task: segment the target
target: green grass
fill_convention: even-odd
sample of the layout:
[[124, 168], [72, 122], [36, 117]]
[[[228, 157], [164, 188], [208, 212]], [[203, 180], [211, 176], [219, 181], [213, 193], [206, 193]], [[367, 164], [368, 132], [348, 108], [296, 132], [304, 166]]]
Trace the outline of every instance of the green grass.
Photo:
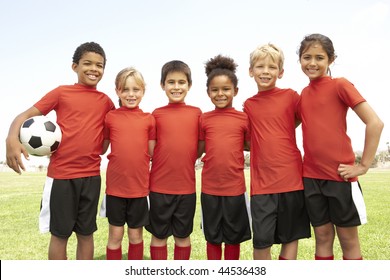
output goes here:
[[[50, 234], [40, 234], [38, 228], [38, 219], [42, 190], [46, 174], [27, 172], [20, 176], [12, 172], [0, 172], [0, 260], [46, 260]], [[390, 214], [390, 170], [381, 170], [371, 169], [366, 175], [359, 178], [362, 186], [368, 213], [368, 223], [359, 228], [362, 252], [365, 259], [374, 260], [390, 260], [390, 224], [389, 220]], [[191, 259], [197, 259], [202, 260], [206, 259], [204, 236], [200, 228], [200, 200], [198, 199], [197, 209], [194, 222], [194, 231], [191, 236], [192, 242], [192, 248]], [[98, 217], [98, 230], [95, 234], [95, 259], [105, 259], [105, 253], [108, 231], [108, 224], [106, 219]], [[300, 241], [299, 246], [298, 259], [305, 260], [312, 260], [314, 253], [314, 237]], [[241, 244], [241, 259], [248, 260], [252, 259], [252, 244], [250, 240]], [[76, 238], [72, 234], [68, 244], [68, 259], [75, 259]], [[144, 230], [145, 254], [145, 259], [149, 259], [150, 234]], [[341, 259], [341, 252], [337, 239], [335, 245], [335, 259]], [[277, 258], [281, 246], [275, 245], [272, 249], [273, 259]], [[168, 240], [169, 259], [172, 259], [173, 239]], [[123, 244], [123, 253], [127, 252], [127, 238], [125, 237]], [[198, 183], [201, 170], [197, 170]], [[249, 181], [249, 174], [246, 170], [247, 183]], [[104, 180], [105, 174], [102, 174]]]

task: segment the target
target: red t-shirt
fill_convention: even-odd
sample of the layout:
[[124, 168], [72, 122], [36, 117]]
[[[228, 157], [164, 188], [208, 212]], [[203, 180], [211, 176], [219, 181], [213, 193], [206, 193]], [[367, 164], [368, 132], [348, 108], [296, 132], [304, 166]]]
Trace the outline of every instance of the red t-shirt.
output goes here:
[[244, 158], [243, 149], [245, 140], [249, 140], [249, 121], [247, 115], [232, 108], [218, 109], [218, 108], [213, 111], [205, 113], [200, 117], [200, 133], [199, 140], [205, 140], [205, 150], [206, 154], [203, 158], [204, 165], [202, 171], [202, 192], [210, 195], [227, 196], [237, 196], [243, 194], [246, 190], [245, 179], [243, 170], [244, 168]]
[[[355, 160], [355, 156], [352, 148], [351, 141], [346, 132], [347, 128], [346, 117], [348, 109], [354, 107], [365, 100], [356, 89], [353, 84], [343, 78], [333, 78], [328, 76], [311, 81], [309, 85], [303, 89], [301, 96], [300, 108], [302, 121], [303, 143], [304, 152], [303, 175], [305, 177], [338, 181], [344, 181], [336, 172], [340, 163], [353, 165]], [[356, 181], [357, 177], [349, 180]]]
[[246, 100], [244, 104], [244, 110], [248, 115], [250, 122], [251, 137], [250, 150], [251, 195], [281, 193], [299, 190], [303, 190], [302, 177], [302, 159], [301, 154], [296, 144], [295, 127], [296, 112], [299, 99], [299, 95], [291, 89], [283, 89], [275, 88], [270, 90], [261, 92]]
[[118, 109], [110, 112], [106, 115], [104, 135], [106, 139], [110, 140], [111, 147], [111, 151], [107, 158], [109, 159], [106, 177], [106, 194], [114, 196], [128, 198], [143, 197], [149, 195], [149, 178], [150, 156], [148, 153], [148, 141], [156, 139], [155, 122], [154, 117], [149, 113], [145, 113], [139, 108], [130, 109], [122, 107]]
[[106, 113], [116, 108], [108, 96], [92, 87], [89, 87], [79, 84], [74, 85], [60, 86], [46, 94], [43, 98], [34, 105], [44, 116], [54, 109], [57, 116], [57, 122], [61, 129], [62, 133], [62, 140], [58, 150], [51, 155], [47, 176], [58, 179], [69, 179], [100, 175], [100, 166], [103, 143], [103, 134], [104, 120]]
[[184, 103], [171, 103], [166, 106], [158, 108], [152, 113], [156, 121], [157, 139], [152, 161], [152, 165], [150, 177], [150, 191], [166, 194], [190, 194], [195, 193], [196, 189], [195, 182], [195, 164], [197, 157], [197, 152], [199, 128], [199, 118], [202, 112], [199, 108], [187, 105]]

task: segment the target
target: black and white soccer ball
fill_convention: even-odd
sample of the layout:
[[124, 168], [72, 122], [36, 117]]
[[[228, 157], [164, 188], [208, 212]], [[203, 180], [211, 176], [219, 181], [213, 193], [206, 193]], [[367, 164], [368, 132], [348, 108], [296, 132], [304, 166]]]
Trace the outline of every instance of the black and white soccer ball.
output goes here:
[[20, 141], [24, 146], [30, 155], [39, 156], [46, 156], [50, 155], [57, 150], [61, 142], [62, 137], [62, 133], [60, 128], [57, 123], [44, 116], [34, 116], [34, 117], [27, 119], [23, 124], [20, 129], [20, 133], [19, 135]]

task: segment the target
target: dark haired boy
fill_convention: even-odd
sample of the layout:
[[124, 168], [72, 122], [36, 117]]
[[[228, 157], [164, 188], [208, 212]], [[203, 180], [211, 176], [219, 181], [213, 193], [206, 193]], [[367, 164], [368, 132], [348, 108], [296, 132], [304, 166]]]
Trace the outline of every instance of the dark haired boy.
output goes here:
[[190, 235], [193, 230], [193, 221], [196, 204], [195, 171], [194, 167], [197, 156], [199, 118], [202, 111], [198, 108], [184, 104], [184, 100], [192, 84], [190, 67], [182, 61], [173, 60], [167, 63], [162, 67], [161, 80], [161, 86], [168, 98], [169, 104], [156, 110], [152, 113], [156, 121], [157, 138], [152, 163], [150, 178], [150, 225], [145, 228], [152, 233], [150, 252], [152, 260], [160, 260], [167, 259], [167, 238], [173, 234], [175, 240], [174, 255], [174, 260], [186, 260], [190, 259], [191, 247]]

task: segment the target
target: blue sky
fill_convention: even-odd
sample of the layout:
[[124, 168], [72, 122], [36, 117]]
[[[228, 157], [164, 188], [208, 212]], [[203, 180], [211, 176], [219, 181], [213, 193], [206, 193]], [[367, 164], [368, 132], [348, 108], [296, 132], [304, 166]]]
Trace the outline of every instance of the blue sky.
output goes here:
[[[128, 66], [134, 66], [142, 72], [147, 84], [146, 94], [140, 106], [145, 112], [167, 104], [166, 96], [159, 86], [160, 70], [164, 63], [173, 59], [183, 60], [191, 67], [193, 74], [193, 86], [186, 100], [187, 104], [198, 106], [205, 112], [214, 109], [205, 91], [204, 61], [218, 54], [229, 55], [238, 63], [239, 93], [233, 104], [239, 110], [245, 99], [256, 93], [256, 85], [248, 75], [249, 53], [258, 45], [271, 42], [281, 47], [285, 54], [285, 73], [277, 86], [292, 88], [299, 92], [309, 81], [300, 69], [296, 52], [301, 40], [309, 33], [322, 33], [332, 38], [338, 58], [332, 68], [333, 77], [347, 77], [356, 86], [386, 124], [379, 148], [384, 149], [390, 140], [390, 133], [387, 125], [389, 118], [388, 67], [390, 63], [390, 1], [363, 0], [351, 1], [329, 0], [325, 2], [312, 0], [280, 1], [247, 0], [185, 1], [174, 0], [156, 1], [106, 1], [98, 0], [94, 1], [70, 0], [66, 1], [20, 0], [10, 1], [0, 0], [1, 67], [0, 72], [0, 112], [1, 116], [0, 138], [5, 140], [9, 126], [16, 115], [31, 106], [46, 93], [58, 85], [75, 83], [77, 77], [71, 69], [72, 55], [77, 46], [88, 41], [98, 42], [105, 49], [108, 59], [104, 77], [97, 88], [106, 93], [116, 102], [117, 98], [114, 91], [114, 78], [121, 69]], [[355, 150], [362, 150], [364, 142], [364, 126], [351, 110], [348, 117], [348, 129]], [[5, 144], [0, 145], [0, 160], [5, 160]]]

